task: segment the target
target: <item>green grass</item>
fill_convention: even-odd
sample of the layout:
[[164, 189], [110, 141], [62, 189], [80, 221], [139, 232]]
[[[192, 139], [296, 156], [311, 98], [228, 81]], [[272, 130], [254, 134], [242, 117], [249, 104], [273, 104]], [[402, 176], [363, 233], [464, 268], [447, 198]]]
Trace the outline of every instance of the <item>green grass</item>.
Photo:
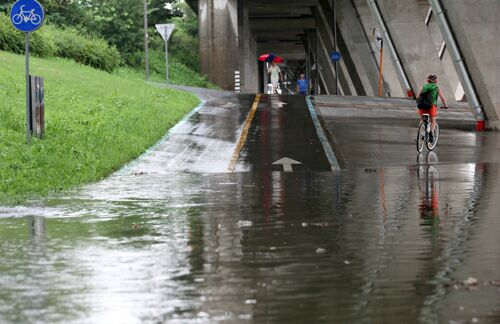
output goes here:
[[[213, 89], [219, 89], [216, 85], [210, 82], [206, 76], [202, 76], [198, 73], [179, 61], [178, 58], [171, 56], [169, 60], [169, 80], [172, 84], [204, 88]], [[150, 50], [150, 62], [151, 80], [157, 82], [165, 82], [166, 77], [164, 52], [154, 50]]]
[[45, 195], [51, 192], [64, 190], [85, 183], [96, 181], [105, 177], [139, 155], [158, 140], [189, 111], [200, 102], [193, 95], [168, 89], [162, 89], [146, 84], [139, 75], [130, 71], [111, 74], [97, 70], [62, 59], [32, 59], [32, 74], [44, 77], [45, 83], [46, 137], [42, 140], [33, 140], [31, 147], [25, 144], [25, 112], [24, 57], [0, 51], [0, 204], [10, 204], [23, 202], [30, 198]]

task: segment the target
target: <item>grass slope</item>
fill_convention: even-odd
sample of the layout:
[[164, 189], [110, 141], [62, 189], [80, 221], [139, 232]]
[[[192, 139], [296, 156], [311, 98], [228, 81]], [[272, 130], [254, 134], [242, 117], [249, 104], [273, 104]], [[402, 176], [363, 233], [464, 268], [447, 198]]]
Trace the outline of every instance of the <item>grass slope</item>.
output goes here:
[[147, 84], [133, 73], [110, 74], [61, 59], [32, 59], [32, 74], [45, 77], [46, 136], [44, 140], [34, 140], [31, 146], [25, 145], [24, 57], [0, 51], [0, 203], [18, 203], [32, 197], [66, 189], [81, 184], [101, 179], [136, 157], [160, 138], [189, 111], [198, 104], [198, 99], [193, 95], [168, 89], [160, 89]]

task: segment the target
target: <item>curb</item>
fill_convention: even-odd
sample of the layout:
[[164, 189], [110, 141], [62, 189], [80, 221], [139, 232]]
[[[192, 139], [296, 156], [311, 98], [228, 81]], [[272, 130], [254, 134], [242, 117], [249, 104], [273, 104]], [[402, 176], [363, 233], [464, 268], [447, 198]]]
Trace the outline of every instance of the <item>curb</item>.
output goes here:
[[330, 164], [332, 171], [337, 171], [341, 170], [339, 163], [333, 150], [324, 132], [311, 100], [311, 96], [307, 96], [306, 101], [309, 111], [311, 117], [316, 130], [317, 135], [322, 145], [324, 151]]

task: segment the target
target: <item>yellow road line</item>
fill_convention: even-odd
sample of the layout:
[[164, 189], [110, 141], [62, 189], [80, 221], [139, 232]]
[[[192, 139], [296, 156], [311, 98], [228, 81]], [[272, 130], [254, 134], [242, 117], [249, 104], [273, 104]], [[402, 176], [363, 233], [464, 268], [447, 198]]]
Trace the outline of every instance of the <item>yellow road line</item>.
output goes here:
[[254, 101], [251, 109], [244, 124], [244, 127], [236, 148], [235, 149], [230, 163], [228, 168], [229, 172], [234, 172], [235, 168], [241, 152], [246, 142], [248, 135], [249, 130], [257, 109], [260, 99], [260, 94], [257, 94]]

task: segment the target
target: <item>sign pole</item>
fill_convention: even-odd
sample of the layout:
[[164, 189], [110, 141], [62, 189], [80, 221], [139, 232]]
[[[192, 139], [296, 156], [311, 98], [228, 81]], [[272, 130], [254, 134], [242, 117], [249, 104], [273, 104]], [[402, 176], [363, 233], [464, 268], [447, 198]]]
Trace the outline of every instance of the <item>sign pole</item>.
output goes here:
[[[169, 65], [168, 48], [168, 37], [165, 37], [165, 52], [166, 70], [166, 83], [169, 83]], [[168, 35], [168, 27], [166, 24], [164, 28], [165, 30], [165, 35], [169, 36]]]
[[31, 138], [30, 115], [31, 115], [30, 98], [30, 33], [26, 31], [25, 36], [26, 40], [25, 41], [25, 62], [26, 84], [26, 133], [27, 143], [30, 144]]
[[379, 86], [379, 97], [382, 97], [383, 91], [383, 41], [384, 40], [380, 39], [380, 67]]
[[[334, 51], [336, 52], [338, 51], [337, 32], [337, 10], [335, 5], [337, 1], [333, 1], [332, 5], [333, 7], [333, 16], [334, 22], [333, 20], [334, 34]], [[338, 65], [338, 61], [334, 61], [335, 79], [335, 95], [339, 95], [339, 77], [338, 73], [339, 73]]]
[[14, 28], [25, 33], [25, 67], [26, 89], [26, 135], [27, 143], [30, 144], [31, 140], [31, 97], [30, 93], [31, 88], [30, 81], [30, 33], [35, 31], [42, 26], [45, 18], [45, 12], [42, 5], [37, 0], [17, 0], [12, 6], [10, 12], [10, 20]]
[[166, 83], [169, 83], [169, 62], [168, 45], [169, 39], [173, 32], [175, 28], [175, 24], [170, 23], [168, 24], [156, 24], [155, 26], [157, 30], [160, 34], [164, 40], [165, 44], [165, 63], [166, 79]]
[[150, 72], [149, 69], [149, 55], [148, 24], [148, 9], [147, 0], [144, 0], [144, 4], [143, 2], [144, 8], [144, 40], [145, 60], [145, 73], [146, 81], [149, 81]]

